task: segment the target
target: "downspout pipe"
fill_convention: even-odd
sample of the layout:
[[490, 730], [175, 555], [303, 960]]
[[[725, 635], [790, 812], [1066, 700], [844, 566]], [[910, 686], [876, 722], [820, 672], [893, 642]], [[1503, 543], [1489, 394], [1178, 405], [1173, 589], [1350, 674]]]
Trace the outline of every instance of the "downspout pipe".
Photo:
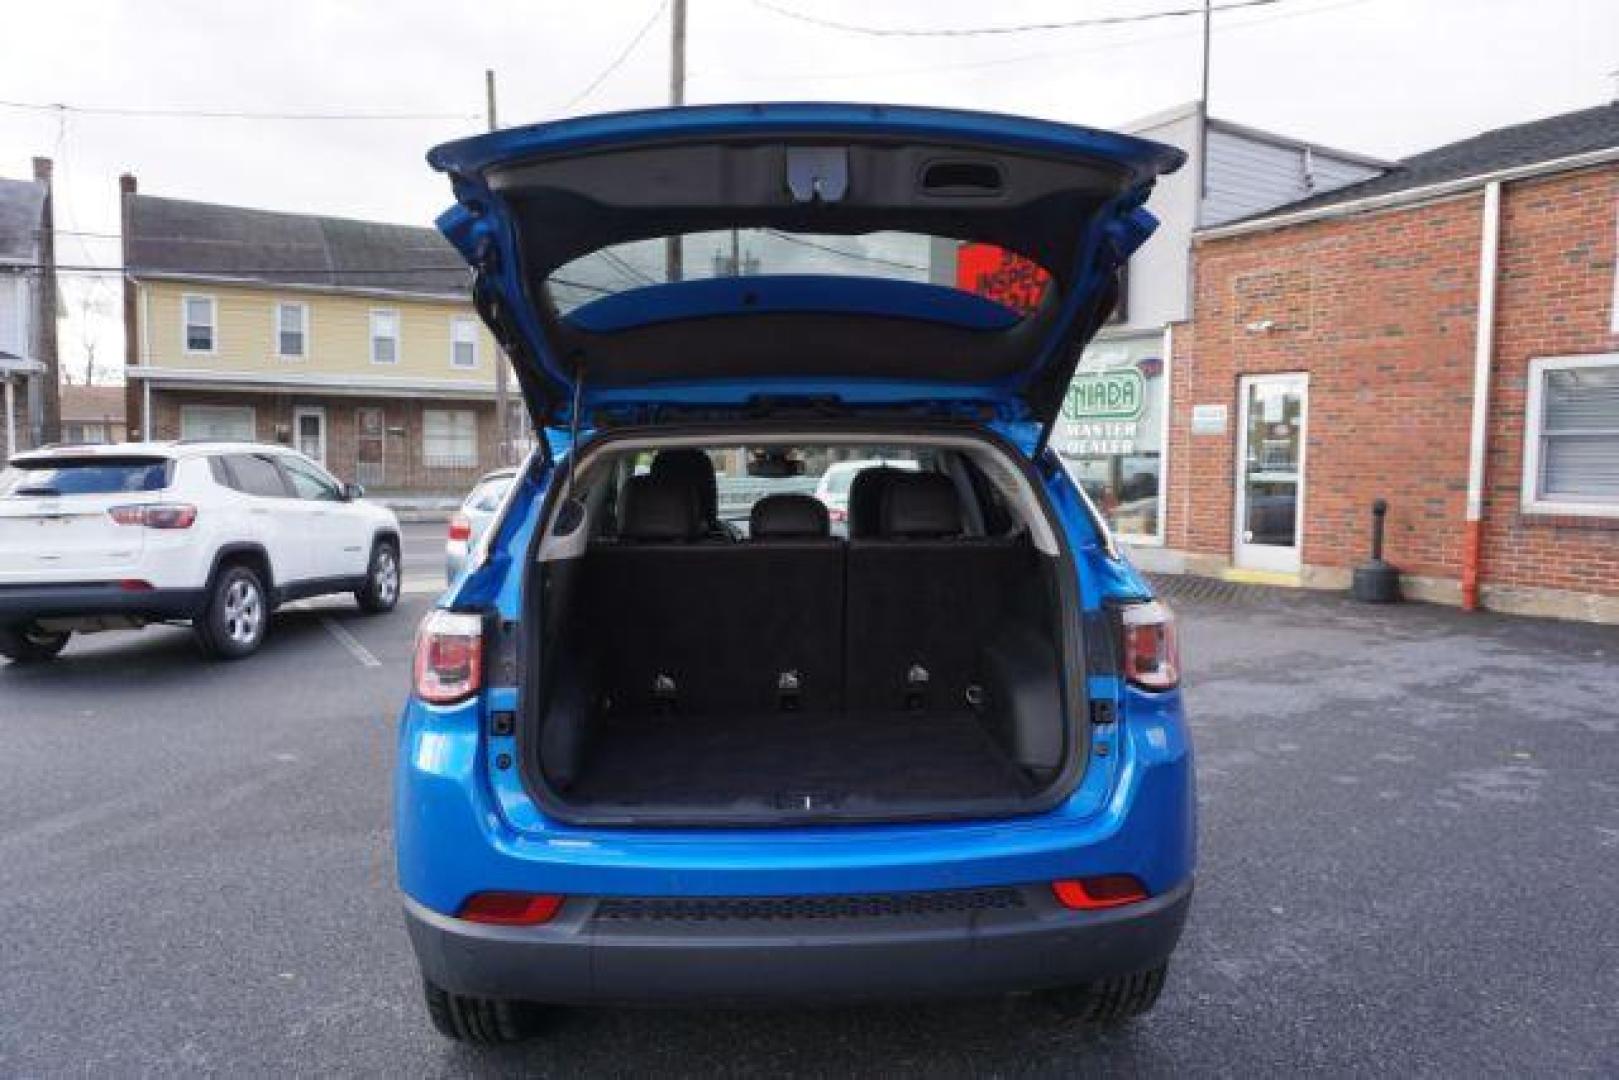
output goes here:
[[1467, 611], [1477, 610], [1480, 596], [1484, 490], [1488, 436], [1488, 416], [1492, 370], [1497, 279], [1498, 273], [1501, 183], [1498, 179], [1484, 186], [1475, 342], [1473, 397], [1471, 419], [1461, 578], [1462, 606]]

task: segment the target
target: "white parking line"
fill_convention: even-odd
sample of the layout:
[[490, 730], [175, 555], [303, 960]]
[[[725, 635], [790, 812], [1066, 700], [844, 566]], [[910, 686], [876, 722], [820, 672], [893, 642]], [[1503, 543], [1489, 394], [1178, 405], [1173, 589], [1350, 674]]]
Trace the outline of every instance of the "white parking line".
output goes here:
[[408, 595], [435, 594], [442, 592], [448, 586], [442, 575], [435, 574], [430, 576], [413, 576], [404, 578], [401, 585], [401, 592]]
[[375, 668], [383, 666], [381, 661], [373, 654], [348, 630], [329, 616], [323, 616], [320, 621], [327, 630], [364, 667]]

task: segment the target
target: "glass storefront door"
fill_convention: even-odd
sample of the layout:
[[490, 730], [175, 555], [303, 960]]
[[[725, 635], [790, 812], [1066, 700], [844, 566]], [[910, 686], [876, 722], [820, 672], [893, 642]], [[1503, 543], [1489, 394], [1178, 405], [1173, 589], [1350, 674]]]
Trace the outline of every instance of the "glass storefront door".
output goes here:
[[1245, 377], [1240, 382], [1240, 434], [1237, 467], [1234, 560], [1237, 567], [1294, 573], [1300, 569], [1301, 514], [1304, 479], [1307, 375], [1292, 374]]

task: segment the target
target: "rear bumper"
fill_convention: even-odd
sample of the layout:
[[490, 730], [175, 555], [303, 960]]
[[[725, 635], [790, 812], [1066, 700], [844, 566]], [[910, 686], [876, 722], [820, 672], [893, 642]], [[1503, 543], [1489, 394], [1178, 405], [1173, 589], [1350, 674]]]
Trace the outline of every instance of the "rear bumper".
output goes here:
[[0, 585], [0, 622], [12, 623], [41, 618], [85, 616], [129, 616], [148, 619], [187, 619], [193, 617], [204, 601], [206, 590], [169, 588], [138, 590], [123, 589], [117, 583], [94, 582], [41, 585]]
[[423, 976], [450, 991], [470, 995], [559, 1003], [771, 1002], [910, 998], [1001, 993], [1072, 985], [1153, 968], [1166, 962], [1180, 935], [1192, 894], [1192, 881], [1142, 903], [1093, 913], [1063, 909], [1043, 885], [996, 891], [1016, 894], [1016, 903], [896, 914], [826, 914], [711, 916], [696, 899], [684, 913], [622, 916], [598, 898], [571, 898], [554, 921], [540, 927], [495, 927], [453, 919], [406, 898], [404, 914]]

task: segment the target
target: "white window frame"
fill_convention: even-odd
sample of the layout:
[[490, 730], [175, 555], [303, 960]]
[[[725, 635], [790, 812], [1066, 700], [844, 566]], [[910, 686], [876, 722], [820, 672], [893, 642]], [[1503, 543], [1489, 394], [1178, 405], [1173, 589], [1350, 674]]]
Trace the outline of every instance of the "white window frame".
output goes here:
[[[311, 350], [311, 313], [309, 304], [301, 301], [276, 301], [272, 306], [272, 334], [274, 353], [278, 359], [298, 361], [307, 359]], [[281, 313], [285, 308], [294, 308], [300, 310], [302, 346], [302, 351], [298, 353], [287, 353], [282, 350], [282, 336]]]
[[[470, 316], [460, 315], [451, 317], [450, 330], [450, 349], [449, 364], [451, 368], [462, 370], [474, 370], [480, 366], [481, 343], [478, 331], [478, 320]], [[472, 351], [471, 363], [460, 363], [457, 359], [457, 350], [459, 344], [470, 344]], [[464, 326], [470, 331], [470, 340], [463, 342], [458, 336]]]
[[[479, 432], [478, 413], [476, 409], [437, 408], [439, 409], [423, 409], [421, 434], [422, 444], [422, 458], [425, 467], [431, 469], [452, 469], [475, 468], [479, 465]], [[447, 455], [429, 455], [428, 416], [439, 412], [448, 416], [463, 414], [471, 416], [471, 436], [470, 451], [464, 461], [458, 456], [452, 458]]]
[[203, 404], [183, 404], [180, 409], [180, 437], [185, 438], [186, 423], [185, 418], [188, 413], [219, 413], [224, 412], [245, 413], [248, 419], [250, 435], [249, 442], [256, 441], [256, 408], [252, 406], [234, 406]]
[[[217, 298], [210, 294], [186, 293], [181, 296], [180, 342], [183, 352], [187, 355], [199, 355], [212, 356], [218, 353], [220, 336]], [[195, 349], [190, 346], [189, 329], [189, 308], [192, 301], [202, 301], [207, 303], [209, 312], [210, 345], [209, 349]]]
[[1579, 356], [1534, 358], [1530, 361], [1528, 376], [1529, 382], [1525, 415], [1521, 510], [1528, 514], [1619, 518], [1619, 503], [1577, 502], [1541, 498], [1539, 493], [1543, 436], [1544, 389], [1546, 373], [1555, 371], [1602, 367], [1619, 367], [1619, 352]]
[[[399, 308], [373, 308], [369, 314], [369, 355], [372, 363], [383, 366], [398, 366], [402, 357], [402, 320]], [[376, 346], [379, 339], [377, 325], [379, 317], [391, 317], [393, 328], [392, 340], [394, 344], [394, 355], [392, 360], [384, 360], [378, 359]]]

